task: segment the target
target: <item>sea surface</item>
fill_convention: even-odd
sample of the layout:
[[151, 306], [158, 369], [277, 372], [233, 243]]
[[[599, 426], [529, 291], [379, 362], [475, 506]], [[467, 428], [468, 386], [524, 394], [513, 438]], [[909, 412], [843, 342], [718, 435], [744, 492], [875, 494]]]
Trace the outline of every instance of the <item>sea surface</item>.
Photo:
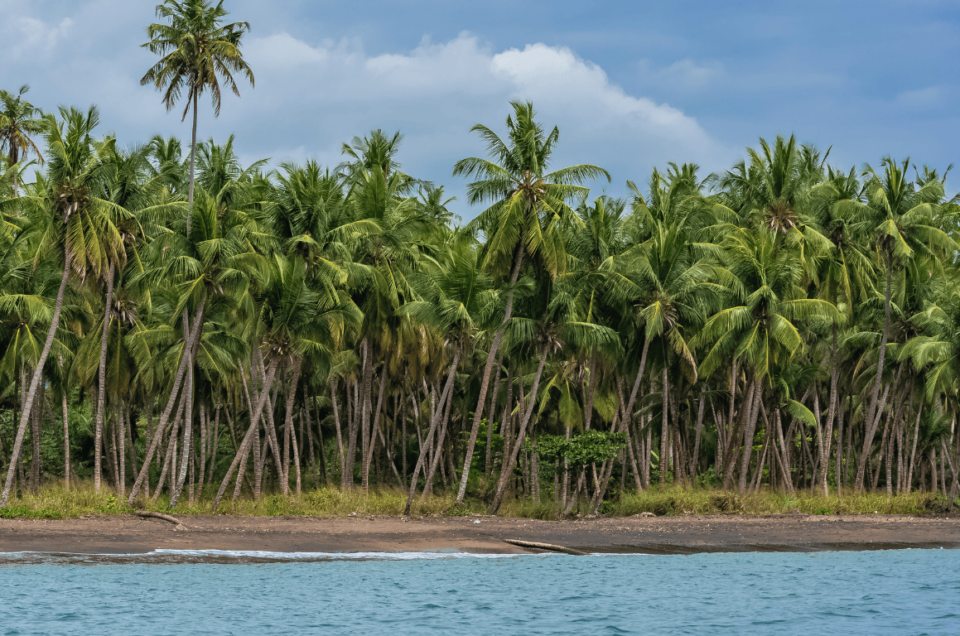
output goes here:
[[441, 634], [804, 634], [960, 634], [960, 550], [899, 550], [860, 552], [702, 554], [690, 556], [605, 555], [582, 556], [552, 555], [497, 556], [444, 553], [297, 554], [197, 552], [157, 552], [145, 557], [104, 557], [26, 554], [0, 555], [0, 634], [73, 634], [176, 635], [213, 634], [361, 634], [365, 636]]

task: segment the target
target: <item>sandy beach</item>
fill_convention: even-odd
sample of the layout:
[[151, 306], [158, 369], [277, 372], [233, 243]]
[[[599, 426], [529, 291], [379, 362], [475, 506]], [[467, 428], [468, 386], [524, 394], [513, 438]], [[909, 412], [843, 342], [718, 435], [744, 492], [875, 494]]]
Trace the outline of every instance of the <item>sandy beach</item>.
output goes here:
[[46, 552], [84, 554], [144, 554], [156, 550], [230, 550], [284, 552], [343, 552], [451, 550], [480, 553], [517, 553], [529, 551], [504, 542], [507, 538], [556, 544], [591, 552], [671, 554], [691, 554], [705, 552], [859, 550], [913, 548], [960, 548], [960, 517], [848, 516], [784, 516], [696, 515], [677, 517], [642, 517], [552, 521], [490, 517], [435, 517], [410, 519], [361, 516], [347, 518], [183, 516], [183, 528], [161, 520], [128, 516], [95, 517], [61, 520], [0, 519], [0, 552]]

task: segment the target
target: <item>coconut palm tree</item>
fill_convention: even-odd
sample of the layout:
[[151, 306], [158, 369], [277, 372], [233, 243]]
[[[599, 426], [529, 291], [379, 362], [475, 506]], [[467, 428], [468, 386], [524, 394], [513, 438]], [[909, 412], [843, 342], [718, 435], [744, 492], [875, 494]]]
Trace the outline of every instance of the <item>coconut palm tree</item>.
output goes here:
[[[55, 258], [63, 254], [63, 270], [46, 339], [30, 383], [14, 445], [13, 458], [19, 457], [25, 431], [40, 380], [58, 328], [67, 284], [71, 271], [82, 279], [89, 275], [100, 277], [107, 271], [109, 260], [118, 258], [123, 243], [115, 221], [127, 218], [128, 212], [96, 194], [109, 169], [108, 159], [114, 152], [114, 138], [94, 141], [92, 134], [99, 122], [99, 111], [93, 106], [86, 113], [76, 109], [60, 108], [60, 122], [51, 115], [45, 116], [45, 132], [50, 158], [48, 188], [31, 196], [10, 200], [1, 205], [15, 203], [28, 208], [42, 221], [35, 224], [35, 231], [39, 233], [37, 259], [43, 254]], [[0, 501], [0, 508], [7, 503], [16, 461], [12, 461]]]
[[[149, 41], [141, 46], [162, 57], [141, 79], [141, 85], [153, 84], [157, 90], [164, 90], [163, 101], [168, 111], [172, 109], [186, 90], [186, 101], [181, 121], [192, 111], [192, 130], [188, 193], [188, 202], [192, 207], [194, 195], [194, 176], [197, 141], [198, 101], [205, 91], [210, 93], [215, 116], [219, 116], [222, 96], [221, 84], [239, 97], [239, 90], [233, 74], [238, 74], [253, 86], [255, 82], [253, 73], [240, 51], [243, 38], [251, 26], [246, 22], [223, 23], [228, 13], [223, 7], [223, 0], [214, 5], [211, 0], [166, 0], [155, 8], [157, 17], [170, 23], [153, 23], [146, 29]], [[187, 225], [188, 231], [192, 214], [188, 212]]]
[[[734, 277], [727, 282], [729, 305], [709, 317], [696, 339], [696, 344], [704, 346], [706, 353], [700, 365], [701, 372], [708, 376], [731, 358], [745, 360], [751, 372], [742, 422], [738, 426], [743, 432], [743, 458], [740, 470], [739, 491], [744, 494], [752, 449], [752, 442], [766, 380], [775, 364], [784, 365], [805, 346], [799, 328], [806, 322], [828, 323], [839, 320], [838, 309], [827, 300], [804, 297], [799, 284], [804, 271], [796, 249], [791, 249], [789, 237], [767, 227], [731, 230], [725, 238], [723, 255], [728, 270]], [[731, 448], [729, 468], [724, 471], [724, 482], [727, 487], [732, 477], [733, 453]]]
[[940, 260], [958, 249], [958, 245], [937, 223], [938, 206], [944, 200], [944, 186], [941, 180], [935, 179], [919, 184], [910, 183], [908, 174], [910, 163], [909, 158], [899, 164], [888, 157], [882, 161], [883, 175], [868, 166], [863, 175], [868, 178], [864, 190], [865, 203], [854, 198], [835, 203], [836, 215], [845, 220], [863, 237], [871, 242], [886, 272], [884, 311], [884, 321], [875, 379], [872, 385], [869, 404], [866, 416], [867, 430], [855, 485], [858, 491], [863, 489], [865, 462], [873, 442], [872, 422], [876, 413], [891, 324], [891, 302], [893, 267], [895, 261], [904, 264], [919, 259], [925, 268], [938, 268]]
[[[548, 134], [537, 120], [532, 102], [510, 102], [514, 112], [506, 120], [508, 135], [505, 141], [486, 125], [476, 124], [471, 128], [487, 145], [488, 159], [473, 157], [460, 160], [455, 165], [453, 175], [476, 178], [468, 187], [469, 204], [491, 203], [469, 226], [485, 234], [484, 266], [498, 278], [507, 280], [509, 288], [517, 284], [525, 254], [535, 258], [542, 270], [553, 279], [567, 264], [562, 235], [568, 224], [576, 223], [576, 215], [571, 205], [584, 201], [589, 191], [582, 185], [585, 181], [611, 177], [604, 169], [593, 165], [576, 165], [550, 171], [550, 164], [555, 147], [559, 140], [559, 129], [555, 126]], [[490, 376], [503, 334], [503, 327], [496, 331], [488, 352], [467, 449], [458, 501], [462, 499], [486, 399]], [[512, 318], [513, 294], [508, 289], [503, 320], [504, 324]]]

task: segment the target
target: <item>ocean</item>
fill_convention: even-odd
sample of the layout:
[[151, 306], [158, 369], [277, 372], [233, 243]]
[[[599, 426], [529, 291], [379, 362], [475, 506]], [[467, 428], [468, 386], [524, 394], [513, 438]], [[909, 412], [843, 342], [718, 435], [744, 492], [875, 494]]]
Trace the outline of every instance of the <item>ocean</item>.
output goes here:
[[346, 634], [376, 635], [471, 634], [804, 634], [960, 634], [960, 550], [893, 550], [889, 551], [791, 553], [724, 553], [683, 556], [643, 555], [474, 555], [446, 552], [408, 553], [302, 554], [157, 551], [145, 556], [81, 556], [20, 553], [0, 555], [0, 635], [55, 635]]

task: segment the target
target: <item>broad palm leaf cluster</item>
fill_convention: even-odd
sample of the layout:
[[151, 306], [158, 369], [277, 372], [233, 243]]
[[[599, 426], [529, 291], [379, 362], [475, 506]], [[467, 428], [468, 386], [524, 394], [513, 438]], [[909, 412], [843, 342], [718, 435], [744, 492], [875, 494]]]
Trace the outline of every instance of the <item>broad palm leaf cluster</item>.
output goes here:
[[[473, 128], [487, 145], [487, 157], [460, 160], [453, 173], [470, 178], [468, 200], [485, 208], [466, 226], [454, 222], [443, 189], [405, 174], [399, 161], [402, 137], [375, 131], [344, 146], [341, 166], [240, 164], [230, 140], [200, 142], [188, 155], [174, 138], [123, 149], [112, 137], [99, 137], [97, 109], [43, 115], [25, 107], [20, 97], [3, 94], [6, 165], [0, 234], [0, 331], [2, 500], [45, 481], [86, 479], [131, 501], [168, 496], [171, 504], [280, 493], [300, 494], [305, 488], [403, 488], [410, 502], [438, 490], [487, 502], [495, 512], [507, 497], [528, 498], [566, 514], [585, 504], [592, 512], [619, 492], [670, 483], [752, 490], [797, 488], [957, 492], [956, 416], [960, 408], [960, 310], [956, 204], [944, 194], [945, 174], [888, 159], [861, 171], [836, 169], [815, 149], [778, 137], [726, 172], [702, 177], [690, 163], [654, 171], [644, 188], [629, 182], [630, 199], [593, 198], [583, 183], [610, 177], [598, 166], [551, 166], [560, 131], [541, 126], [530, 103], [513, 103], [504, 138], [481, 124]], [[42, 148], [45, 162], [32, 183], [22, 182], [21, 158]]]

